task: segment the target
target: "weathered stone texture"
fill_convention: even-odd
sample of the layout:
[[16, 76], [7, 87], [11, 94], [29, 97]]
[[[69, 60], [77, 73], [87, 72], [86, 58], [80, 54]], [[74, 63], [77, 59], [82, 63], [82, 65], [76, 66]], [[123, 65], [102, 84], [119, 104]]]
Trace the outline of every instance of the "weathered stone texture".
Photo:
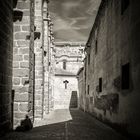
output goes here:
[[[55, 46], [56, 44], [55, 49], [56, 53], [55, 54], [55, 63], [56, 61], [55, 68], [54, 93], [54, 108], [57, 109], [64, 109], [74, 107], [78, 107], [78, 96], [79, 98], [78, 91], [78, 85], [76, 76], [79, 69], [80, 68], [82, 67], [82, 56], [84, 47], [84, 43], [78, 42], [80, 43], [74, 42], [65, 42], [57, 43], [56, 41]], [[65, 61], [65, 65], [64, 63]]]
[[[38, 0], [35, 0], [35, 19], [34, 23], [35, 21], [36, 32], [40, 32], [41, 34], [40, 39], [36, 39], [34, 43], [35, 53], [35, 78], [36, 76], [35, 81], [35, 118], [41, 118], [42, 113], [39, 113], [43, 111], [42, 110], [41, 105], [43, 104], [38, 104], [38, 102], [42, 102], [42, 98], [38, 99], [38, 94], [42, 94], [39, 96], [42, 96], [43, 92], [43, 85], [42, 81], [43, 75], [43, 68], [42, 63], [43, 65], [42, 54], [42, 44], [43, 46], [42, 37], [42, 26], [43, 22], [42, 17], [42, 1]], [[36, 106], [40, 106], [40, 108], [36, 108]], [[39, 15], [38, 13], [39, 10]], [[41, 82], [38, 82], [39, 81]]]
[[[17, 14], [20, 16], [20, 20], [15, 20], [14, 23], [14, 44], [13, 48], [14, 52], [13, 59], [13, 89], [15, 92], [14, 105], [14, 126], [15, 128], [18, 124], [19, 126], [20, 121], [25, 118], [26, 113], [27, 114], [31, 117], [34, 115], [32, 114], [31, 116], [28, 101], [30, 100], [31, 104], [33, 102], [30, 98], [29, 93], [33, 94], [34, 93], [30, 92], [30, 87], [29, 89], [30, 83], [31, 75], [30, 71], [32, 71], [30, 64], [31, 63], [33, 63], [31, 59], [33, 52], [34, 51], [31, 52], [33, 45], [34, 44], [31, 44], [33, 36], [34, 35], [32, 35], [34, 31], [30, 30], [31, 25], [34, 26], [33, 20], [32, 22], [30, 18], [33, 10], [33, 9], [30, 10], [31, 3], [33, 3], [33, 1], [26, 1], [22, 0], [18, 1], [15, 9], [14, 10], [14, 11], [18, 10]], [[24, 15], [24, 11], [26, 8], [26, 12], [29, 11], [31, 11], [25, 14]], [[30, 35], [30, 40], [26, 37]], [[23, 13], [21, 16], [20, 13]], [[25, 80], [26, 78], [26, 82]]]
[[[51, 84], [53, 80], [52, 75], [52, 67], [53, 63], [49, 63], [49, 60], [53, 58], [52, 53], [52, 48], [53, 44], [52, 43], [53, 37], [48, 35], [52, 34], [52, 32], [48, 34], [50, 32], [49, 25], [50, 20], [47, 21], [48, 24], [44, 24], [48, 14], [48, 10], [46, 7], [49, 1], [31, 0], [22, 0], [14, 1], [14, 9], [13, 9], [11, 0], [5, 0], [4, 2], [0, 2], [1, 6], [0, 15], [0, 22], [1, 20], [0, 29], [0, 45], [1, 49], [0, 54], [0, 67], [1, 65], [0, 74], [0, 88], [1, 92], [0, 105], [0, 122], [0, 128], [4, 126], [6, 128], [10, 128], [10, 122], [12, 125], [12, 117], [14, 117], [14, 128], [19, 125], [21, 120], [27, 115], [34, 121], [34, 117], [38, 118], [42, 118], [43, 116], [45, 106], [44, 102], [45, 102], [44, 94], [45, 90], [45, 72], [44, 63], [46, 63], [48, 69], [49, 64], [51, 67], [49, 71], [47, 68], [46, 73], [51, 73], [49, 82], [47, 78], [47, 82], [46, 89], [52, 92], [52, 88]], [[44, 61], [44, 56], [46, 56], [46, 51], [49, 47], [50, 50], [48, 52], [49, 55], [46, 57], [46, 61]], [[44, 7], [42, 2], [46, 2], [46, 5]], [[45, 14], [45, 17], [43, 17], [43, 10]], [[12, 59], [13, 61], [13, 69], [12, 66]], [[13, 78], [13, 86], [12, 84], [12, 80]], [[12, 91], [12, 97], [10, 96]], [[45, 44], [47, 41], [48, 45]], [[13, 48], [11, 47], [13, 43]], [[13, 99], [14, 103], [11, 101]], [[14, 29], [12, 28], [14, 25]], [[42, 29], [46, 29], [45, 31]], [[44, 49], [46, 46], [46, 50]]]
[[7, 131], [12, 128], [12, 95], [11, 97], [12, 89], [12, 58], [13, 54], [12, 47], [13, 42], [12, 41], [13, 35], [12, 33], [13, 29], [12, 6], [12, 0], [6, 0], [4, 1], [0, 1], [0, 136], [3, 131]]
[[82, 68], [80, 68], [77, 74], [78, 85], [79, 97], [79, 108], [82, 108], [85, 112], [85, 99], [86, 95], [85, 92], [86, 94], [85, 87], [85, 70], [83, 66]]
[[[85, 60], [85, 64], [84, 71], [86, 71], [86, 77], [84, 85], [85, 85], [86, 95], [84, 95], [84, 92], [80, 92], [81, 99], [80, 103], [82, 108], [87, 111], [94, 115], [98, 118], [104, 121], [122, 126], [126, 126], [123, 129], [134, 135], [139, 135], [140, 112], [137, 108], [139, 104], [140, 94], [139, 95], [140, 88], [139, 84], [140, 80], [140, 66], [139, 62], [140, 58], [140, 47], [139, 49], [140, 42], [138, 38], [139, 34], [140, 26], [140, 18], [138, 18], [140, 11], [139, 6], [140, 2], [137, 0], [136, 1], [130, 0], [127, 8], [122, 12], [121, 1], [111, 0], [107, 1], [102, 1], [92, 30], [86, 48], [87, 56]], [[123, 83], [123, 78], [124, 74], [123, 69], [125, 65], [129, 70], [124, 72], [129, 74], [126, 78], [130, 79], [124, 82]], [[125, 88], [122, 86], [127, 84], [129, 88]], [[82, 86], [79, 87], [82, 88]], [[82, 91], [82, 89], [79, 90]]]
[[[77, 81], [76, 77], [70, 76], [72, 77], [63, 76], [63, 75], [61, 76], [55, 76], [54, 92], [54, 109], [66, 109], [70, 108], [70, 104], [72, 104], [72, 103], [76, 98], [72, 98], [72, 92], [75, 91], [77, 92], [77, 97], [78, 99], [78, 91], [77, 86], [78, 88]], [[69, 82], [67, 86], [67, 89], [65, 89], [65, 84], [62, 82], [66, 80], [70, 81]], [[74, 102], [77, 103], [77, 100]], [[49, 98], [51, 98], [50, 96]]]
[[[34, 12], [35, 7], [35, 3], [34, 0], [31, 0], [30, 3], [30, 27], [29, 25], [30, 29], [30, 38], [29, 51], [29, 94], [28, 99], [29, 97], [28, 102], [28, 113], [33, 123], [34, 119], [34, 107], [35, 103], [34, 105], [35, 95], [35, 61], [34, 46], [34, 31], [35, 33], [34, 28], [35, 30], [34, 19], [35, 17], [34, 16], [35, 10]], [[28, 69], [28, 64], [27, 62], [23, 62], [21, 66], [23, 67], [27, 67]], [[28, 84], [25, 80], [25, 85], [27, 85]], [[26, 50], [23, 51], [26, 52]], [[28, 27], [27, 25], [26, 27]], [[28, 28], [27, 29], [28, 31]]]

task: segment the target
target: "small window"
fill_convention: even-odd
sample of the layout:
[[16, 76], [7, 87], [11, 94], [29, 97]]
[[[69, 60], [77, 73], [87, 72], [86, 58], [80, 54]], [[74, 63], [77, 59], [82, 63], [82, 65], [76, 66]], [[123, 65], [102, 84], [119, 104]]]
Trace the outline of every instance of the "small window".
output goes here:
[[130, 2], [128, 1], [130, 0], [121, 0], [121, 15], [123, 15], [123, 14], [128, 7]]
[[122, 89], [125, 89], [123, 90], [128, 89], [129, 89], [130, 85], [130, 81], [129, 83], [130, 79], [130, 64], [128, 63], [124, 65], [122, 65], [122, 79], [121, 77], [122, 81], [121, 79], [121, 85]]
[[46, 50], [45, 52], [44, 50], [44, 56], [48, 55], [47, 54]]
[[87, 92], [89, 96], [89, 88], [90, 88], [88, 84], [88, 87]]
[[98, 43], [96, 39], [95, 44], [95, 54], [97, 54], [98, 48]]
[[102, 92], [102, 78], [99, 78], [99, 92]]
[[63, 69], [67, 70], [66, 69], [66, 61], [63, 61]]
[[88, 66], [90, 63], [90, 54], [88, 54]]

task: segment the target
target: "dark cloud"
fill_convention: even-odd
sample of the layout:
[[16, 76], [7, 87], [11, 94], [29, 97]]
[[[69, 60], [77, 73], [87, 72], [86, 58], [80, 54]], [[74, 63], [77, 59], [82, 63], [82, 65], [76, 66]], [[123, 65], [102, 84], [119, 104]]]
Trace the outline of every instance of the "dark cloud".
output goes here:
[[86, 41], [88, 37], [96, 15], [99, 4], [101, 0], [51, 0], [49, 4], [49, 8], [53, 22], [54, 22], [54, 33], [56, 41]]

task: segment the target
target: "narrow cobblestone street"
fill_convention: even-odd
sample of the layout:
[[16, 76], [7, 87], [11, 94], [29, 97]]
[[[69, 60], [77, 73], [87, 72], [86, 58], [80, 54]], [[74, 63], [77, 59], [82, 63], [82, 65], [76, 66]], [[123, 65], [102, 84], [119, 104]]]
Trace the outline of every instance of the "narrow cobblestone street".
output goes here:
[[57, 110], [53, 112], [43, 120], [34, 124], [36, 125], [31, 131], [27, 132], [14, 132], [9, 134], [2, 139], [3, 140], [126, 140], [126, 139], [112, 129], [98, 121], [86, 113], [83, 112], [83, 111], [76, 109], [74, 110]]

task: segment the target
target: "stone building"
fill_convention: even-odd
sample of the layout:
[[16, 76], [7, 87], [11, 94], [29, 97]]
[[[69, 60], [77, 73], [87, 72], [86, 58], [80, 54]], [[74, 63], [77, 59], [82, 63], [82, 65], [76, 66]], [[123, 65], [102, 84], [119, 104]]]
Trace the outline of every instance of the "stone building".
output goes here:
[[[13, 18], [14, 24], [14, 33], [13, 59], [13, 85], [14, 107], [14, 125], [20, 122], [22, 118], [23, 120], [25, 116], [29, 111], [30, 117], [33, 117], [33, 100], [34, 88], [33, 90], [34, 82], [34, 55], [34, 6], [32, 7], [30, 6], [35, 4], [34, 3], [34, 1], [24, 1], [20, 0], [22, 1], [17, 1], [17, 2], [14, 8], [14, 20]], [[32, 14], [32, 19], [31, 17]]]
[[13, 105], [12, 98], [11, 94], [12, 92], [12, 66], [13, 50], [12, 46], [13, 42], [12, 37], [13, 39], [13, 18], [12, 14], [13, 6], [13, 0], [3, 0], [5, 1], [0, 1], [0, 40], [0, 136], [3, 131], [7, 131], [11, 129], [12, 127], [12, 103]]
[[54, 109], [62, 109], [71, 107], [73, 108], [78, 107], [78, 85], [77, 78], [76, 76], [79, 69], [80, 68], [82, 67], [83, 61], [82, 55], [84, 51], [85, 43], [75, 42], [55, 42], [55, 59], [56, 63], [55, 67], [55, 71], [54, 90], [54, 96], [53, 94], [54, 100]]
[[49, 65], [49, 60], [53, 45], [52, 22], [49, 14], [48, 7], [48, 0], [17, 0], [14, 10], [14, 35], [13, 58], [13, 82], [14, 104], [14, 126], [19, 125], [20, 121], [25, 118], [25, 115], [29, 115], [32, 121], [37, 120], [43, 118], [44, 115], [48, 106], [48, 100], [44, 97], [48, 96], [48, 79], [44, 77], [49, 73], [50, 66]]
[[140, 56], [140, 41], [139, 37], [140, 27], [140, 17], [139, 19], [140, 11], [139, 7], [140, 1], [138, 0], [102, 0], [95, 22], [92, 29], [85, 49], [86, 53], [86, 57], [84, 63], [84, 68], [80, 70], [78, 74], [79, 78], [80, 103], [80, 107], [86, 111], [90, 113], [99, 119], [115, 127], [119, 128], [119, 130], [136, 136], [140, 136], [139, 129], [140, 131], [140, 112], [138, 108], [140, 99], [140, 85], [139, 87], [140, 79], [140, 62], [139, 64]]
[[[83, 51], [84, 44], [78, 43], [56, 43], [57, 47], [54, 47], [53, 26], [50, 15], [48, 9], [48, 0], [5, 0], [5, 1], [0, 2], [1, 11], [0, 9], [0, 21], [1, 19], [0, 30], [1, 35], [0, 38], [0, 45], [1, 49], [0, 54], [0, 68], [1, 66], [0, 73], [0, 133], [12, 129], [12, 127], [16, 128], [25, 117], [27, 115], [31, 118], [32, 122], [42, 119], [47, 114], [54, 108], [54, 104], [59, 106], [60, 100], [54, 100], [54, 94], [57, 89], [53, 86], [58, 84], [57, 81], [64, 81], [63, 86], [64, 92], [60, 95], [64, 95], [66, 92], [70, 91], [67, 95], [71, 95], [71, 91], [74, 95], [74, 99], [77, 99], [77, 91], [78, 93], [76, 74], [82, 63], [81, 55]], [[65, 71], [65, 73], [60, 76], [59, 70], [61, 72]], [[54, 70], [55, 65], [57, 70]], [[57, 65], [55, 62], [57, 59]], [[61, 67], [63, 62], [63, 68]], [[64, 98], [60, 99], [63, 100]]]

